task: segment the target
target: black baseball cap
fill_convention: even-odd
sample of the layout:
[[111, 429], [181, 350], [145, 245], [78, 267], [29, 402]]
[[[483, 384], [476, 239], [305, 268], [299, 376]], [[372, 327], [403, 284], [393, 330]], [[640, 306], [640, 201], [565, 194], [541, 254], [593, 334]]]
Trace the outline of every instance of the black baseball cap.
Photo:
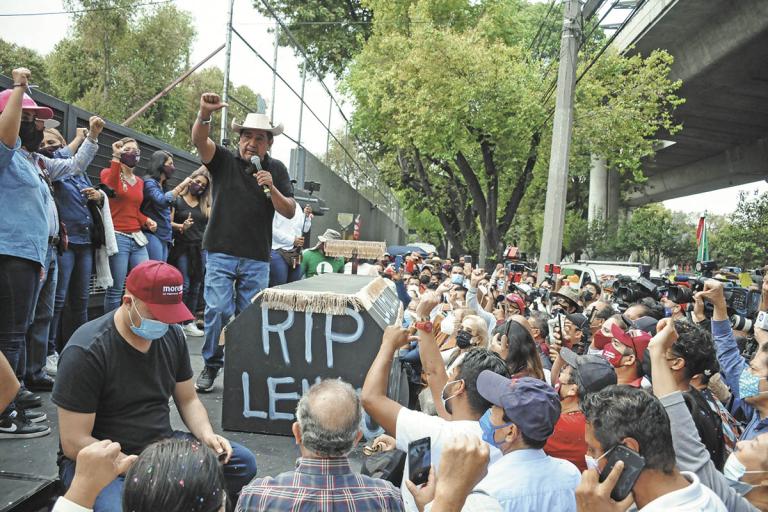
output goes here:
[[567, 364], [575, 369], [573, 375], [577, 384], [589, 393], [597, 392], [608, 386], [617, 384], [617, 377], [614, 369], [609, 362], [600, 356], [596, 355], [578, 355], [570, 349], [566, 347], [562, 347], [560, 351], [560, 355]]

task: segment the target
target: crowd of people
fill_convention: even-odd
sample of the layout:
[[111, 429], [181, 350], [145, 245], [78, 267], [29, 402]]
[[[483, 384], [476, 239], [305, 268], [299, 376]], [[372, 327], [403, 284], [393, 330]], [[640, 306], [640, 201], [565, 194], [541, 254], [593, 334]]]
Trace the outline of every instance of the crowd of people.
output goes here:
[[[384, 257], [368, 265], [368, 272], [390, 280], [402, 304], [402, 320], [387, 328], [360, 391], [339, 379], [320, 380], [299, 399], [292, 432], [301, 453], [293, 472], [258, 478], [254, 453], [216, 433], [198, 394], [212, 391], [224, 360], [221, 331], [262, 289], [328, 272], [345, 272], [345, 260], [325, 254], [325, 243], [341, 236], [329, 229], [308, 249], [312, 212], [293, 199], [293, 188], [284, 164], [268, 154], [281, 129], [262, 114], [250, 114], [232, 129], [240, 136], [234, 152], [208, 138], [213, 115], [225, 105], [217, 94], [203, 93], [191, 136], [203, 166], [171, 188], [173, 155], [157, 150], [144, 176], [134, 174], [141, 157], [138, 141], [127, 137], [112, 143], [112, 159], [95, 186], [85, 171], [96, 153], [104, 121], [95, 115], [69, 144], [56, 129], [53, 112], [26, 95], [31, 72], [20, 67], [13, 71], [13, 86], [0, 95], [0, 196], [9, 208], [0, 228], [0, 439], [28, 439], [51, 433], [38, 391], [51, 391], [59, 421], [59, 475], [66, 493], [56, 502], [55, 511], [382, 510], [624, 511], [768, 511], [768, 331], [754, 326], [755, 352], [747, 354], [731, 324], [723, 280], [708, 279], [687, 303], [675, 303], [669, 295], [625, 303], [606, 282], [580, 282], [497, 266], [491, 273], [466, 261], [412, 253], [403, 258]], [[364, 447], [373, 462], [355, 472], [348, 457], [363, 441], [364, 413], [385, 431]], [[409, 445], [427, 438], [429, 476], [417, 485], [412, 481]], [[395, 361], [407, 372], [410, 400], [404, 404], [387, 395]], [[106, 289], [103, 316], [89, 320], [87, 307], [92, 276]], [[203, 336], [203, 371], [194, 377], [185, 336]], [[76, 326], [71, 337], [59, 333], [66, 305]], [[169, 419], [173, 402], [187, 430], [174, 430]], [[766, 275], [759, 310], [768, 312], [768, 279]], [[202, 330], [194, 321], [199, 308], [204, 309]]]

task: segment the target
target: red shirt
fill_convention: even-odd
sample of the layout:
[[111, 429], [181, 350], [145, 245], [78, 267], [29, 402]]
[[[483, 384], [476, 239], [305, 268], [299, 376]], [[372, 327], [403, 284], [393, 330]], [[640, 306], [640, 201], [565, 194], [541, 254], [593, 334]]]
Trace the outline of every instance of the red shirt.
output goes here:
[[143, 200], [143, 180], [137, 176], [133, 185], [121, 179], [120, 173], [121, 163], [112, 160], [110, 168], [101, 170], [100, 181], [115, 191], [116, 196], [108, 199], [115, 232], [133, 233], [141, 230], [148, 218], [139, 211]]
[[550, 456], [566, 460], [574, 464], [582, 472], [587, 469], [585, 459], [587, 448], [585, 437], [585, 416], [580, 410], [563, 414], [562, 413], [555, 426], [554, 432], [549, 438], [544, 448], [545, 453]]

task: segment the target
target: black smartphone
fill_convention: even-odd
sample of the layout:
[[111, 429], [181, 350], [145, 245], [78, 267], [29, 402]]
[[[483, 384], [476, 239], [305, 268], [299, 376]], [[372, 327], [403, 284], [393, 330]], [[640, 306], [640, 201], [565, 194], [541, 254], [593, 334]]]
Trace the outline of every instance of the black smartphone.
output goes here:
[[427, 483], [428, 478], [431, 465], [431, 442], [429, 437], [425, 437], [409, 443], [408, 448], [409, 478], [415, 485], [419, 486]]
[[624, 467], [619, 479], [611, 492], [611, 498], [616, 501], [622, 501], [629, 495], [646, 463], [643, 456], [631, 449], [623, 445], [618, 445], [608, 454], [606, 464], [600, 475], [600, 482], [604, 481], [610, 473], [617, 462], [620, 460], [624, 462]]
[[463, 257], [465, 264], [472, 264], [472, 256], [470, 255], [465, 255]]
[[590, 311], [588, 317], [588, 323], [591, 324], [595, 316], [596, 312], [596, 307], [592, 307]]

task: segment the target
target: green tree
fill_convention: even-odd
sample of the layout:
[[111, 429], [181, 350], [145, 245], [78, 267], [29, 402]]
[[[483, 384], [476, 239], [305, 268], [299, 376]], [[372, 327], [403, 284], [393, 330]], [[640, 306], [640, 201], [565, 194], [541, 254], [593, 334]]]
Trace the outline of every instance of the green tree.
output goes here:
[[754, 268], [764, 266], [768, 261], [768, 255], [765, 242], [768, 236], [768, 192], [759, 195], [742, 192], [735, 211], [726, 217], [726, 221], [712, 231], [712, 235], [710, 239], [710, 251], [712, 256], [721, 265], [736, 265], [745, 268]]
[[20, 67], [26, 67], [31, 71], [33, 84], [38, 85], [41, 90], [46, 91], [51, 91], [51, 84], [44, 58], [37, 52], [31, 49], [13, 44], [0, 38], [0, 72], [10, 77], [13, 69]]
[[[277, 0], [269, 3], [274, 12], [285, 24], [298, 43], [306, 52], [310, 60], [316, 66], [320, 79], [329, 73], [337, 77], [341, 77], [348, 63], [359, 52], [371, 33], [372, 11], [363, 5], [360, 0], [305, 0], [300, 2], [285, 0]], [[296, 54], [300, 56], [300, 52], [286, 33], [280, 32], [279, 45], [294, 47]], [[253, 7], [266, 17], [271, 18], [272, 14], [260, 0], [254, 0]]]
[[[490, 257], [501, 258], [506, 238], [531, 183], [539, 180], [538, 190], [546, 189], [546, 160], [549, 152], [549, 115], [553, 99], [546, 100], [548, 60], [530, 52], [534, 30], [516, 32], [508, 30], [544, 10], [521, 1], [506, 1], [368, 0], [374, 14], [374, 32], [352, 64], [346, 84], [356, 101], [355, 129], [390, 165], [380, 165], [390, 185], [405, 192], [406, 207], [430, 210], [439, 219], [447, 237], [460, 253], [467, 249], [463, 244], [478, 221]], [[647, 58], [605, 54], [580, 83], [576, 98], [576, 119], [572, 172], [583, 186], [590, 149], [596, 148], [624, 173], [638, 171], [641, 158], [652, 154], [652, 141], [645, 140], [660, 129], [676, 130], [668, 113], [679, 101], [673, 92], [680, 86], [667, 80], [671, 56], [657, 51]], [[530, 219], [535, 218], [535, 208], [528, 209]], [[543, 207], [543, 196], [534, 199]], [[629, 128], [616, 129], [625, 122]]]
[[[191, 46], [195, 33], [190, 15], [169, 4], [151, 7], [140, 7], [138, 0], [71, 0], [66, 4], [69, 9], [104, 9], [76, 14], [71, 32], [66, 38], [59, 42], [46, 59], [56, 95], [116, 122], [121, 122], [140, 107], [188, 67]], [[178, 95], [170, 94], [156, 103], [131, 126], [136, 129], [162, 139], [173, 138], [176, 117], [182, 107]]]

